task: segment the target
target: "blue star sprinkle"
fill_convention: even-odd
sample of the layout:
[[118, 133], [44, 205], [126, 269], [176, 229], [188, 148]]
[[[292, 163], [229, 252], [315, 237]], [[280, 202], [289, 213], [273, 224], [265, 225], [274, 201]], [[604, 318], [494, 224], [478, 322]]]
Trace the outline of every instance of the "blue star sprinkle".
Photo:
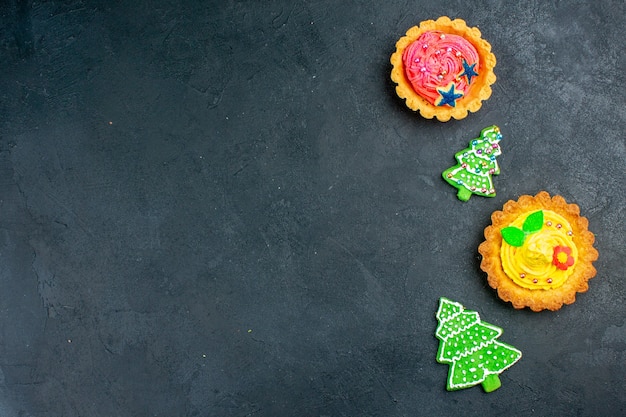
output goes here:
[[469, 84], [471, 83], [472, 76], [476, 76], [480, 75], [476, 72], [475, 72], [474, 68], [476, 65], [476, 63], [469, 65], [465, 59], [463, 59], [463, 63], [462, 63], [464, 71], [465, 72], [461, 73], [459, 77], [466, 76]]
[[437, 90], [441, 95], [441, 100], [437, 105], [439, 106], [450, 105], [451, 107], [455, 107], [457, 99], [463, 97], [463, 93], [455, 91], [455, 86], [452, 82], [448, 91], [439, 89]]

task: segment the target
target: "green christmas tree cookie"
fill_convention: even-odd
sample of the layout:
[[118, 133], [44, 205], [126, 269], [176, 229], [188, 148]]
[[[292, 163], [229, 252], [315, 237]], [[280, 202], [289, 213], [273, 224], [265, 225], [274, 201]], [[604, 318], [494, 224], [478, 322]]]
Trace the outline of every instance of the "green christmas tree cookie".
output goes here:
[[487, 197], [493, 197], [496, 195], [492, 179], [492, 175], [498, 175], [500, 170], [496, 160], [497, 156], [501, 155], [501, 151], [499, 143], [502, 138], [499, 128], [495, 125], [483, 129], [479, 138], [474, 139], [469, 143], [469, 147], [455, 154], [458, 164], [446, 170], [442, 174], [444, 179], [450, 184], [458, 189], [457, 197], [463, 201], [468, 201], [472, 194], [475, 194]]
[[481, 383], [485, 392], [491, 392], [499, 388], [501, 384], [498, 375], [511, 366], [521, 358], [521, 352], [512, 346], [503, 343], [496, 340], [502, 333], [502, 329], [481, 321], [478, 313], [473, 311], [465, 311], [461, 304], [442, 297], [436, 316], [439, 323], [435, 335], [440, 341], [437, 357], [439, 363], [450, 364], [447, 385], [447, 390], [456, 390], [471, 387]]

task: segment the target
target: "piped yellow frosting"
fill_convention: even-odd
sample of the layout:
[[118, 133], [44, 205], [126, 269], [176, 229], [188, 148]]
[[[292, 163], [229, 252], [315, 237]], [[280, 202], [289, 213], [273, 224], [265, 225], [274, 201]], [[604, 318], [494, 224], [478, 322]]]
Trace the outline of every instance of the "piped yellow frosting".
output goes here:
[[[503, 241], [500, 254], [503, 269], [506, 275], [518, 285], [530, 289], [552, 289], [562, 286], [575, 269], [564, 265], [569, 257], [575, 266], [578, 256], [578, 252], [573, 239], [572, 227], [565, 218], [550, 210], [543, 210], [544, 216], [544, 221], [542, 229], [534, 233], [528, 234], [522, 246], [514, 247]], [[521, 229], [529, 213], [525, 213], [514, 220], [510, 225]], [[564, 252], [563, 248], [569, 248], [569, 254]]]

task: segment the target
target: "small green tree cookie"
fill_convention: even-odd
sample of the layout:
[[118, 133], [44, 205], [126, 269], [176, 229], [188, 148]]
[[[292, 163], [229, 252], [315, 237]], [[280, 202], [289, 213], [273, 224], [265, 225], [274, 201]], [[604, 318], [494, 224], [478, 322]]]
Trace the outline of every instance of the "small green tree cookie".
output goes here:
[[501, 384], [498, 375], [511, 366], [521, 358], [521, 352], [512, 346], [503, 343], [496, 340], [502, 333], [502, 329], [481, 321], [478, 313], [473, 311], [465, 311], [461, 304], [442, 297], [436, 316], [439, 323], [435, 335], [440, 341], [437, 357], [439, 363], [450, 364], [447, 385], [447, 390], [457, 390], [481, 384], [486, 392], [491, 392], [499, 388]]
[[455, 154], [458, 164], [446, 170], [442, 174], [444, 179], [450, 184], [458, 189], [457, 197], [462, 201], [467, 201], [474, 194], [492, 198], [496, 195], [492, 179], [492, 175], [498, 175], [500, 170], [496, 160], [497, 156], [501, 155], [501, 151], [499, 143], [502, 138], [499, 128], [495, 125], [483, 129], [479, 138], [474, 139], [469, 143], [469, 147]]

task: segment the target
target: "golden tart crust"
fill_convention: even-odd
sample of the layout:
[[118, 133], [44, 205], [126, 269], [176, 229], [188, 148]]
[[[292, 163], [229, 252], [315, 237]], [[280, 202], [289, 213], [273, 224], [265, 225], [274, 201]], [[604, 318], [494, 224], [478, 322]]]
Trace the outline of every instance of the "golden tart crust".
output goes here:
[[[575, 204], [568, 204], [562, 196], [551, 197], [547, 192], [541, 191], [535, 196], [523, 195], [516, 201], [509, 201], [504, 205], [503, 210], [494, 212], [491, 217], [492, 224], [484, 230], [485, 241], [479, 245], [478, 251], [482, 256], [481, 269], [487, 273], [489, 285], [496, 290], [499, 297], [504, 301], [511, 302], [514, 308], [519, 309], [527, 307], [534, 311], [557, 310], [564, 304], [573, 304], [577, 292], [585, 292], [588, 288], [588, 280], [596, 276], [596, 270], [592, 264], [598, 257], [598, 252], [593, 246], [595, 237], [588, 229], [588, 220], [580, 215], [579, 207]], [[545, 227], [555, 227], [562, 228], [562, 224], [552, 225], [553, 213], [564, 220], [563, 232], [567, 235], [573, 249], [565, 253], [561, 246], [554, 248], [554, 264], [560, 269], [570, 269], [565, 276], [561, 275], [557, 285], [548, 285], [545, 280], [539, 284], [527, 283], [520, 285], [518, 277], [511, 278], [506, 272], [511, 267], [503, 267], [503, 252], [509, 252], [508, 243], [502, 238], [502, 230], [514, 224], [520, 225], [520, 218], [524, 218], [540, 210], [549, 213]], [[541, 245], [535, 241], [533, 245]], [[523, 273], [521, 279], [525, 279]]]

